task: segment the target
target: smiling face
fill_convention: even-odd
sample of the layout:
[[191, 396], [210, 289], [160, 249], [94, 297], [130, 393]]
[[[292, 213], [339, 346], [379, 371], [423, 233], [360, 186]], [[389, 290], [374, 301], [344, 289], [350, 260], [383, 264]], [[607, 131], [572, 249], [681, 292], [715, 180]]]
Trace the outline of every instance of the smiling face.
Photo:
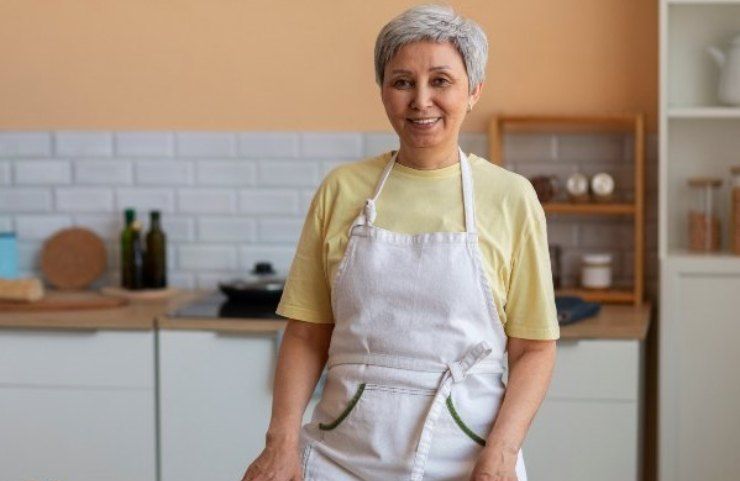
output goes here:
[[468, 90], [468, 78], [462, 57], [453, 45], [448, 43], [423, 42], [411, 43], [401, 47], [388, 63], [385, 68], [382, 90], [382, 99], [388, 117], [394, 129], [399, 136], [402, 150], [427, 149], [456, 149], [461, 125], [466, 115], [468, 106], [476, 103], [480, 95], [481, 85], [477, 86], [472, 93]]

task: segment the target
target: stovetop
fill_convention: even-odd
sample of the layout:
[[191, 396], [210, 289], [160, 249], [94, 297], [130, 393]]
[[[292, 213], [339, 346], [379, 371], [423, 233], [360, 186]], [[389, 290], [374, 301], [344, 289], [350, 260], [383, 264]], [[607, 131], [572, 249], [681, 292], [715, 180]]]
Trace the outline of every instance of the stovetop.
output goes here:
[[237, 302], [229, 301], [227, 297], [219, 292], [216, 292], [205, 297], [199, 299], [178, 309], [168, 313], [168, 316], [174, 318], [212, 318], [216, 319], [220, 318], [267, 319], [283, 319], [274, 312], [278, 305], [272, 303], [266, 304]]

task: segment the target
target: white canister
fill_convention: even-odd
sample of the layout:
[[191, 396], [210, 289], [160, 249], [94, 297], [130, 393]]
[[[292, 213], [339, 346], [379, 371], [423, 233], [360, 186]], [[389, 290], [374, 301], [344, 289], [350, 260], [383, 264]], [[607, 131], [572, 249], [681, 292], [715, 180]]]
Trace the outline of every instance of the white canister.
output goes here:
[[611, 287], [612, 275], [612, 254], [586, 254], [582, 256], [581, 271], [581, 284], [583, 288], [592, 289], [603, 289]]

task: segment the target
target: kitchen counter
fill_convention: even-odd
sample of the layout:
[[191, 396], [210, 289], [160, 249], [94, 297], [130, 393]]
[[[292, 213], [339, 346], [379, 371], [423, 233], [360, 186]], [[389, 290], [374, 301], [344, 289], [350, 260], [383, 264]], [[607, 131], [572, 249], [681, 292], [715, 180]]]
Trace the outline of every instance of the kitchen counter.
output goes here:
[[[91, 330], [109, 329], [114, 330], [150, 330], [156, 328], [170, 330], [209, 330], [223, 332], [251, 332], [257, 334], [274, 334], [285, 326], [288, 321], [277, 319], [273, 320], [259, 319], [222, 319], [172, 318], [167, 313], [203, 296], [207, 295], [212, 291], [200, 290], [182, 290], [167, 300], [151, 301], [133, 301], [123, 306], [113, 308], [59, 311], [23, 312], [8, 312], [0, 313], [0, 328], [76, 329]], [[573, 340], [584, 339], [623, 339], [644, 341], [649, 327], [651, 306], [648, 302], [639, 307], [628, 305], [603, 305], [598, 315], [573, 324], [561, 327], [561, 339]], [[73, 294], [57, 292], [48, 292], [54, 296], [68, 296]]]

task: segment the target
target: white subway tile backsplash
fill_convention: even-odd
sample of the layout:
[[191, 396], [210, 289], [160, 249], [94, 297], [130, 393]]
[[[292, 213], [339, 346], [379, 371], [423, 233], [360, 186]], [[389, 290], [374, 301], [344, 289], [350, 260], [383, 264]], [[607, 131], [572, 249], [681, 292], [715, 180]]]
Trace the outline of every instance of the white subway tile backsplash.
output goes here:
[[16, 217], [16, 230], [18, 239], [44, 240], [59, 230], [72, 226], [72, 221], [70, 215], [20, 215]]
[[[168, 273], [170, 285], [182, 287], [213, 286], [217, 280], [238, 277], [259, 261], [271, 261], [282, 274], [289, 269], [308, 207], [322, 178], [334, 167], [399, 148], [395, 132], [115, 132], [61, 131], [57, 132], [0, 132], [0, 230], [19, 230], [19, 248], [23, 262], [20, 270], [34, 276], [38, 271], [38, 256], [44, 239], [55, 229], [77, 224], [91, 229], [107, 241], [111, 266], [98, 283], [119, 283], [119, 238], [124, 207], [134, 207], [145, 231], [149, 228], [149, 209], [163, 211], [162, 222], [168, 241]], [[616, 135], [508, 134], [503, 139], [508, 168], [525, 176], [554, 175], [564, 181], [569, 173], [607, 171], [614, 175], [622, 195], [633, 196], [631, 137]], [[562, 246], [563, 282], [577, 282], [581, 253], [603, 251], [615, 253], [615, 278], [628, 281], [631, 270], [632, 225], [627, 218], [576, 218], [548, 214], [548, 240]], [[647, 280], [657, 277], [657, 227], [657, 135], [650, 134], [646, 148]], [[487, 136], [483, 133], [463, 132], [459, 141], [464, 151], [488, 158]]]
[[189, 185], [193, 183], [193, 166], [191, 162], [178, 160], [142, 160], [135, 163], [135, 176], [137, 184], [148, 185]]
[[325, 161], [321, 163], [321, 171], [320, 175], [323, 180], [330, 172], [339, 167], [347, 164], [353, 161]]
[[4, 215], [0, 215], [0, 232], [4, 232], [13, 231], [13, 221], [12, 217]]
[[167, 281], [168, 285], [174, 287], [184, 289], [192, 289], [196, 288], [195, 274], [186, 272], [176, 271], [172, 271], [168, 270], [167, 275]]
[[621, 161], [624, 156], [624, 150], [625, 134], [597, 134], [589, 133], [587, 134], [562, 134], [558, 135], [557, 150], [557, 156], [558, 160], [569, 161], [578, 161], [582, 160], [597, 161]]
[[11, 170], [11, 163], [6, 161], [0, 161], [0, 185], [10, 185], [12, 181]]
[[55, 189], [56, 211], [73, 213], [76, 212], [114, 212], [113, 192], [109, 188], [95, 187], [71, 187], [61, 188]]
[[238, 271], [221, 271], [217, 272], [205, 272], [196, 274], [196, 286], [198, 289], [209, 290], [217, 290], [219, 282], [227, 282], [237, 278], [242, 277]]
[[473, 154], [482, 158], [488, 159], [489, 155], [488, 148], [488, 144], [487, 135], [480, 133], [473, 133], [467, 132], [461, 134], [459, 140], [460, 148], [467, 154]]
[[10, 157], [14, 158], [27, 157], [43, 157], [52, 155], [52, 145], [51, 134], [47, 132], [31, 132], [10, 131], [6, 132], [0, 132], [0, 157]]
[[241, 269], [249, 271], [259, 262], [270, 262], [279, 273], [286, 274], [290, 267], [295, 251], [295, 247], [291, 246], [246, 245], [239, 248], [240, 258], [239, 264]]
[[305, 190], [300, 193], [299, 202], [299, 209], [301, 217], [305, 217], [309, 209], [314, 197], [316, 194], [316, 190]]
[[239, 193], [239, 211], [242, 213], [255, 215], [294, 214], [298, 214], [299, 210], [298, 203], [298, 192], [291, 190], [262, 189], [264, 190], [241, 190]]
[[263, 187], [270, 186], [275, 186], [279, 187], [288, 186], [314, 186], [318, 185], [320, 178], [319, 169], [319, 165], [313, 162], [299, 161], [273, 161], [263, 161], [258, 164], [258, 185]]
[[628, 249], [633, 249], [634, 245], [634, 240], [632, 226], [622, 222], [594, 221], [581, 225], [579, 231], [580, 237], [579, 242], [580, 246], [587, 248], [600, 248], [609, 251]]
[[360, 158], [363, 154], [363, 136], [359, 133], [347, 133], [329, 132], [325, 133], [311, 132], [301, 134], [301, 152], [303, 157], [308, 158], [324, 159], [347, 158]]
[[181, 245], [178, 250], [178, 264], [180, 269], [189, 270], [204, 270], [208, 271], [217, 270], [235, 270], [238, 268], [236, 247], [231, 245]]
[[236, 212], [236, 192], [229, 189], [222, 189], [214, 188], [210, 189], [184, 188], [178, 191], [178, 211], [185, 213], [220, 213], [224, 214]]
[[391, 150], [399, 150], [399, 140], [397, 134], [390, 132], [383, 132], [381, 133], [366, 133], [364, 136], [364, 155], [368, 157], [372, 156], [376, 156]]
[[116, 191], [116, 209], [120, 212], [127, 208], [133, 208], [140, 212], [138, 217], [141, 217], [143, 212], [153, 209], [159, 210], [165, 213], [173, 213], [175, 203], [173, 190], [169, 188], [150, 188], [136, 187], [134, 188], [118, 188]]
[[259, 219], [259, 240], [263, 242], [277, 242], [282, 243], [297, 244], [303, 224], [303, 219], [291, 219], [269, 218], [269, 219]]
[[166, 233], [168, 242], [177, 242], [182, 241], [189, 242], [195, 240], [195, 220], [191, 217], [187, 217], [167, 215], [161, 216], [162, 228]]
[[104, 160], [97, 159], [93, 160], [79, 160], [74, 162], [75, 178], [75, 182], [79, 184], [127, 185], [132, 183], [133, 177], [133, 169], [130, 161], [118, 159], [116, 160]]
[[298, 133], [294, 132], [249, 132], [239, 134], [238, 139], [239, 155], [245, 157], [257, 159], [280, 158], [295, 158], [300, 156], [300, 137]]
[[5, 188], [0, 188], [0, 213], [49, 212], [52, 208], [52, 194], [50, 189], [25, 187], [9, 187]]
[[256, 166], [253, 162], [242, 160], [225, 161], [208, 160], [197, 162], [197, 183], [201, 185], [243, 186], [249, 186], [254, 185], [256, 177]]
[[256, 227], [255, 220], [238, 217], [218, 217], [211, 216], [207, 217], [201, 217], [198, 221], [198, 240], [210, 242], [237, 242], [244, 243], [256, 240]]
[[236, 156], [236, 134], [228, 132], [180, 132], [176, 134], [176, 155], [180, 157], [232, 157]]
[[563, 247], [570, 247], [578, 245], [579, 224], [576, 222], [548, 219], [547, 224], [547, 231], [548, 243], [562, 246]]
[[507, 165], [511, 163], [532, 162], [536, 162], [542, 164], [556, 159], [555, 139], [553, 135], [549, 134], [515, 133], [506, 134], [502, 140], [503, 164]]
[[18, 257], [18, 267], [19, 271], [40, 271], [40, 260], [43, 244], [44, 243], [38, 240], [26, 239], [21, 242], [19, 242], [17, 247]]
[[47, 185], [70, 184], [72, 180], [72, 172], [69, 162], [61, 160], [21, 160], [14, 163], [15, 171], [14, 181], [16, 185]]
[[115, 132], [115, 152], [117, 156], [136, 157], [172, 157], [175, 153], [175, 137], [173, 132]]
[[84, 227], [93, 231], [103, 239], [115, 243], [119, 240], [123, 222], [117, 216], [109, 214], [79, 214], [73, 216], [73, 225]]
[[55, 155], [65, 157], [107, 157], [113, 155], [113, 135], [109, 132], [60, 131], [55, 133]]

